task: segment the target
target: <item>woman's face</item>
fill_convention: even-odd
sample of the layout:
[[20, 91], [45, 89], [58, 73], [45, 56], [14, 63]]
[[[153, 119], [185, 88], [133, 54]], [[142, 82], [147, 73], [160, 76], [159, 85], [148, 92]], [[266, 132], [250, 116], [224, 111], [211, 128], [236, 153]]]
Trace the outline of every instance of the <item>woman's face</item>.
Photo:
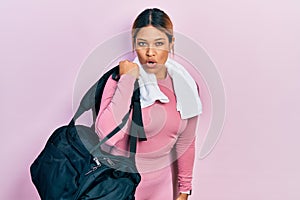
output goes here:
[[165, 65], [166, 59], [167, 61], [169, 51], [174, 43], [172, 41], [171, 45], [166, 34], [158, 29], [152, 26], [148, 26], [140, 29], [136, 36], [136, 40], [134, 46], [139, 60], [146, 72], [150, 73], [154, 73], [158, 79], [164, 79], [166, 75], [167, 71]]

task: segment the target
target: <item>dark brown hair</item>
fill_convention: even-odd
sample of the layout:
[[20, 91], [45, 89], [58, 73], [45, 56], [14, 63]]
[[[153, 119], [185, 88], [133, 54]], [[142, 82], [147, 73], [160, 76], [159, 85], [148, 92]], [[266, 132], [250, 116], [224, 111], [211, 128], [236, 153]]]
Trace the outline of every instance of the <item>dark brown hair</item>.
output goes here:
[[173, 25], [171, 20], [167, 14], [163, 11], [157, 8], [151, 8], [147, 9], [146, 9], [138, 15], [133, 24], [132, 29], [132, 37], [133, 45], [136, 39], [136, 36], [140, 29], [141, 28], [151, 25], [164, 32], [167, 36], [170, 43], [172, 42], [173, 36]]

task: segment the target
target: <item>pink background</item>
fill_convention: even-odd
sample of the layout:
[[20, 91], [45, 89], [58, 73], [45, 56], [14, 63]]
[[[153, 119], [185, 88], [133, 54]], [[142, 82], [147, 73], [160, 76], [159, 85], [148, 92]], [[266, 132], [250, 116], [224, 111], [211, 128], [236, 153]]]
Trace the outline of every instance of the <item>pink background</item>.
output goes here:
[[1, 134], [2, 138], [0, 148], [1, 160], [0, 199], [19, 200], [29, 200], [40, 199], [30, 179], [29, 166], [43, 147], [50, 134], [55, 128], [68, 122], [72, 113], [72, 98], [74, 85], [80, 66], [89, 53], [99, 44], [119, 33], [130, 30], [131, 23], [138, 13], [147, 7], [159, 7], [166, 11], [174, 22], [175, 30], [188, 36], [204, 47], [216, 65], [222, 77], [227, 97], [226, 107], [227, 111], [225, 125], [220, 139], [212, 152], [203, 160], [197, 159], [195, 168], [194, 191], [191, 200], [251, 200], [255, 199], [280, 200], [293, 200], [300, 199], [300, 161], [299, 157], [300, 145], [299, 125], [300, 121], [300, 78], [300, 3], [295, 0], [280, 1], [276, 0], [258, 0], [168, 1], [76, 1], [72, 0], [58, 1], [49, 0], [39, 1], [20, 1], [13, 0], [0, 3], [0, 48]]

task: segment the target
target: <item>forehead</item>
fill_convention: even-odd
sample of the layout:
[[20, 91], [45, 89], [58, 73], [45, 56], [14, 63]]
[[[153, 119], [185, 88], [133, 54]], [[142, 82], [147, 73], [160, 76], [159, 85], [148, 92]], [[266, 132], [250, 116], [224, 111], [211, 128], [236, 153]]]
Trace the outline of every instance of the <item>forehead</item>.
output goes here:
[[162, 31], [152, 26], [146, 26], [148, 27], [144, 27], [139, 29], [137, 34], [136, 37], [138, 39], [142, 39], [151, 41], [152, 40], [163, 38], [163, 39], [167, 39], [167, 34]]

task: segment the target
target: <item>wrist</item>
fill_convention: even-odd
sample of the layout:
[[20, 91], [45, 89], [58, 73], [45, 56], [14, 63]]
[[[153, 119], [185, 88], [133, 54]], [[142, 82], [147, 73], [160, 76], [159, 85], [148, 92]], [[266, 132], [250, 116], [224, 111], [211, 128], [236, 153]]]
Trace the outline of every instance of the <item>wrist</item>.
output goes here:
[[180, 193], [177, 199], [178, 200], [187, 200], [189, 195], [184, 193]]

